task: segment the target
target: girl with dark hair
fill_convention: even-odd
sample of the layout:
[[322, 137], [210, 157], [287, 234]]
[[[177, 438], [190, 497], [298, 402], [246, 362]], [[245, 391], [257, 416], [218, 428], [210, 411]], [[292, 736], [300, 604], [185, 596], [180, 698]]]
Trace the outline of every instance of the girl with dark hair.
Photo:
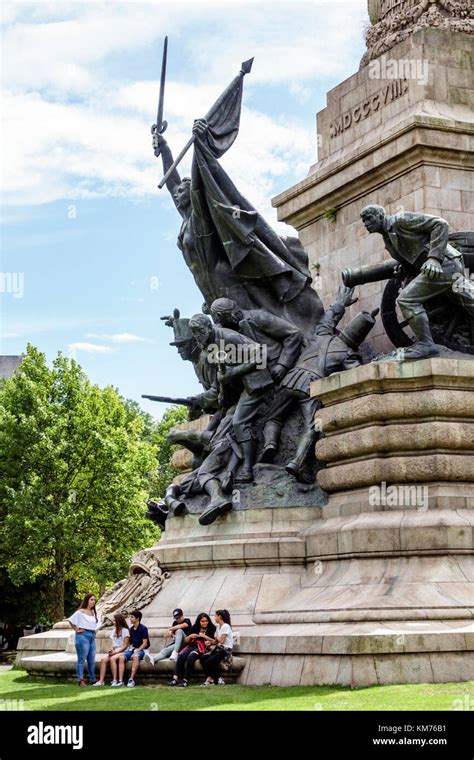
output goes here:
[[93, 686], [105, 686], [105, 676], [108, 662], [109, 663], [113, 679], [110, 686], [120, 686], [124, 684], [117, 680], [117, 671], [119, 655], [127, 649], [130, 640], [129, 631], [129, 627], [123, 613], [116, 613], [114, 616], [114, 629], [110, 635], [112, 646], [111, 648], [101, 661], [99, 679]]
[[207, 613], [200, 613], [197, 618], [189, 633], [185, 638], [185, 648], [179, 653], [172, 681], [168, 682], [170, 686], [174, 686], [187, 687], [190, 679], [194, 671], [195, 662], [206, 654], [210, 646], [214, 643], [215, 627]]
[[225, 685], [225, 681], [219, 674], [221, 664], [225, 659], [230, 660], [232, 655], [233, 643], [233, 635], [230, 614], [226, 609], [216, 610], [215, 619], [217, 626], [215, 636], [216, 645], [210, 653], [201, 658], [201, 664], [207, 678], [203, 686], [210, 686], [216, 684], [221, 685]]
[[95, 684], [96, 631], [100, 627], [101, 623], [97, 616], [96, 607], [96, 598], [94, 594], [88, 592], [85, 596], [79, 608], [68, 619], [69, 624], [75, 631], [75, 644], [77, 656], [76, 668], [77, 672], [78, 686], [85, 686], [84, 676], [84, 664], [87, 658], [89, 679], [91, 684]]

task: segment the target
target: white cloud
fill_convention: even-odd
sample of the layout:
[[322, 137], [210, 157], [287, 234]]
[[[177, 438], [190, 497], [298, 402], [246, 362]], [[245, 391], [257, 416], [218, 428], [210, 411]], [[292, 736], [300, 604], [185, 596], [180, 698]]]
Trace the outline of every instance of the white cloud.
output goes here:
[[[156, 185], [162, 175], [161, 163], [153, 156], [148, 125], [134, 114], [119, 118], [110, 113], [98, 113], [80, 104], [68, 105], [44, 101], [39, 94], [16, 95], [6, 94], [4, 104], [10, 118], [3, 135], [8, 148], [4, 160], [3, 175], [5, 200], [11, 203], [43, 203], [64, 198], [73, 199], [101, 196], [122, 196], [142, 198], [150, 195], [168, 200], [166, 190], [158, 191]], [[315, 140], [311, 132], [296, 124], [279, 122], [252, 109], [244, 109], [238, 141], [223, 159], [223, 164], [241, 191], [264, 213], [274, 216], [269, 199], [279, 188], [275, 182], [291, 168], [297, 175], [304, 176], [308, 167], [315, 159]], [[187, 141], [194, 116], [201, 112], [190, 103], [187, 114], [176, 118], [167, 135], [175, 155]], [[179, 169], [183, 173], [190, 173], [191, 150]], [[33, 140], [30, 126], [33, 120], [35, 124]], [[200, 97], [195, 93], [194, 103]]]
[[98, 112], [86, 105], [49, 102], [36, 93], [17, 95], [6, 92], [3, 97], [3, 111], [8, 115], [4, 128], [4, 144], [8, 146], [4, 156], [3, 175], [3, 187], [6, 202], [42, 203], [63, 198], [78, 198], [99, 195], [144, 195], [156, 186], [156, 172], [146, 149], [147, 137], [145, 124], [138, 119], [125, 117], [117, 119], [111, 114]]
[[[109, 112], [98, 113], [89, 107], [79, 104], [69, 105], [46, 102], [39, 94], [5, 95], [4, 104], [10, 119], [4, 131], [4, 139], [8, 149], [5, 154], [3, 171], [4, 193], [6, 202], [38, 204], [65, 198], [72, 199], [112, 196], [143, 198], [151, 195], [168, 202], [167, 190], [158, 191], [156, 186], [162, 175], [161, 163], [153, 156], [148, 124], [131, 110], [130, 116], [118, 117]], [[243, 108], [240, 135], [232, 149], [223, 159], [223, 164], [240, 190], [270, 220], [276, 216], [269, 199], [282, 188], [277, 180], [290, 171], [296, 176], [304, 176], [316, 157], [315, 134], [296, 123], [273, 119], [252, 109]], [[194, 88], [194, 99], [177, 98], [182, 115], [176, 115], [166, 135], [175, 155], [187, 141], [193, 118], [205, 109], [195, 107], [198, 102], [209, 103], [208, 88]], [[182, 175], [190, 172], [191, 150], [179, 168]], [[30, 126], [33, 120], [35, 124], [33, 139]]]
[[174, 26], [179, 26], [179, 19], [170, 7], [161, 13], [156, 5], [147, 3], [137, 3], [132, 10], [129, 2], [85, 3], [81, 7], [70, 5], [69, 18], [50, 18], [40, 16], [35, 23], [29, 23], [29, 15], [15, 19], [3, 32], [3, 53], [4, 65], [2, 76], [6, 86], [35, 88], [50, 87], [56, 92], [85, 93], [94, 87], [97, 77], [95, 66], [107, 56], [119, 50], [123, 52], [148, 44], [164, 34], [168, 19], [175, 21]]
[[87, 338], [90, 338], [102, 340], [108, 340], [114, 343], [126, 343], [149, 342], [146, 338], [129, 333], [105, 334], [88, 333], [84, 336]]
[[[73, 316], [68, 316], [64, 313], [60, 315], [56, 314], [50, 316], [39, 312], [28, 317], [22, 318], [8, 318], [8, 334], [30, 339], [31, 336], [46, 332], [67, 330], [90, 329], [94, 322], [94, 318], [90, 316], [81, 317]], [[5, 316], [5, 324], [7, 321], [7, 316]]]
[[105, 346], [84, 342], [75, 342], [68, 345], [70, 351], [81, 351], [86, 353], [95, 354], [107, 354], [112, 353], [113, 349], [109, 346]]
[[[361, 38], [361, 24], [367, 13], [364, 0], [347, 3], [291, 3], [251, 3], [242, 4], [161, 2], [23, 3], [7, 4], [3, 35], [4, 58], [3, 143], [6, 147], [2, 177], [5, 204], [40, 204], [56, 200], [100, 197], [159, 198], [168, 203], [167, 192], [155, 189], [161, 175], [161, 162], [153, 157], [149, 128], [154, 119], [158, 86], [156, 80], [136, 81], [111, 75], [107, 65], [108, 57], [156, 45], [158, 59], [164, 32], [170, 35], [171, 61], [177, 45], [184, 62], [177, 73], [169, 63], [164, 116], [171, 122], [167, 135], [175, 155], [188, 140], [193, 119], [205, 113], [244, 59], [256, 54], [253, 70], [245, 83], [245, 101], [239, 138], [222, 162], [239, 188], [270, 221], [276, 218], [269, 199], [282, 189], [282, 177], [302, 178], [316, 158], [316, 140], [312, 125], [298, 123], [295, 119], [273, 118], [262, 113], [258, 95], [270, 85], [281, 84], [306, 102], [311, 96], [313, 83], [320, 77], [341, 72]], [[181, 173], [189, 173], [191, 151], [181, 165]], [[176, 81], [176, 75], [186, 67], [187, 82]]]
[[[212, 36], [196, 37], [193, 41], [193, 56], [198, 69], [206, 72], [206, 76], [216, 79], [233, 73], [237, 64], [253, 56], [255, 60], [251, 75], [252, 85], [278, 83], [292, 83], [296, 80], [313, 82], [325, 76], [343, 74], [351, 55], [355, 53], [363, 37], [363, 26], [368, 21], [366, 0], [358, 0], [350, 3], [334, 2], [321, 3], [316, 9], [314, 3], [302, 3], [292, 2], [283, 8], [262, 2], [239, 10], [236, 4], [232, 13], [222, 9], [218, 17], [219, 33]], [[245, 33], [241, 32], [245, 24]]]

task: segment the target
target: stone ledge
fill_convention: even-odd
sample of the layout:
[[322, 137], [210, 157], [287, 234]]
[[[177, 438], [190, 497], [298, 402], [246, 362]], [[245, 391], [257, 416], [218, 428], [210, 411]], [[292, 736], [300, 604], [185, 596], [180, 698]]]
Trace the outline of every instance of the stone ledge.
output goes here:
[[[420, 683], [443, 683], [471, 681], [474, 677], [474, 652], [428, 653], [361, 655], [250, 655], [248, 664], [239, 682], [246, 685], [272, 685], [276, 686], [315, 685], [340, 685], [358, 687], [373, 685]], [[465, 693], [460, 690], [460, 698], [453, 697], [453, 709], [465, 709]], [[314, 709], [321, 709], [316, 700]]]
[[407, 622], [412, 624], [417, 623], [437, 621], [441, 623], [460, 620], [471, 623], [474, 619], [474, 608], [459, 604], [458, 606], [421, 609], [411, 608], [393, 608], [367, 607], [362, 610], [358, 608], [336, 609], [325, 608], [316, 611], [278, 612], [259, 613], [255, 615], [255, 621], [261, 624], [273, 625], [278, 624], [290, 625], [297, 615], [302, 624], [316, 624], [321, 625], [328, 624], [347, 625], [351, 626], [361, 622], [377, 625], [384, 624], [393, 624]]
[[[434, 357], [413, 362], [384, 362], [364, 365], [353, 369], [340, 372], [313, 382], [311, 386], [311, 395], [320, 399], [325, 406], [374, 393], [384, 393], [398, 391], [414, 391], [432, 389], [449, 389], [455, 391], [472, 391], [474, 386], [474, 360], [465, 360]], [[470, 407], [473, 413], [472, 398]]]
[[345, 460], [365, 457], [383, 452], [387, 455], [403, 451], [404, 456], [415, 455], [421, 451], [426, 455], [449, 450], [459, 453], [472, 451], [474, 436], [474, 415], [471, 421], [458, 420], [431, 420], [421, 419], [416, 422], [391, 423], [387, 424], [378, 420], [374, 423], [352, 430], [335, 431], [318, 441], [316, 449], [319, 460], [325, 462], [337, 461], [338, 465]]
[[329, 467], [318, 472], [318, 480], [322, 488], [329, 492], [337, 492], [383, 483], [404, 483], [413, 484], [452, 480], [469, 482], [473, 475], [474, 469], [474, 450], [463, 454], [428, 452], [413, 454], [403, 452], [385, 456], [360, 459], [350, 462], [345, 461], [331, 463]]
[[[377, 683], [443, 682], [453, 680], [463, 681], [474, 679], [474, 626], [457, 619], [451, 622], [421, 621], [414, 624], [417, 630], [410, 629], [410, 623], [391, 624], [325, 625], [298, 624], [259, 626], [258, 633], [243, 632], [240, 639], [239, 652], [234, 658], [234, 666], [231, 672], [222, 673], [226, 681], [254, 685], [307, 685], [344, 683], [354, 685], [367, 685]], [[30, 676], [75, 680], [76, 657], [72, 654], [58, 653], [34, 657], [25, 658], [24, 667]], [[142, 662], [137, 675], [137, 684], [159, 682], [170, 678], [175, 666], [171, 660], [164, 660], [153, 667]], [[202, 671], [199, 662], [196, 667], [196, 680], [200, 680]], [[96, 666], [103, 657], [97, 656]], [[127, 663], [126, 674], [131, 669]]]
[[244, 654], [326, 654], [351, 655], [429, 652], [455, 652], [474, 651], [474, 624], [460, 626], [461, 630], [456, 631], [453, 623], [453, 630], [440, 630], [436, 632], [412, 631], [402, 628], [398, 631], [381, 630], [357, 634], [353, 632], [315, 635], [306, 634], [302, 631], [304, 624], [299, 625], [300, 633], [289, 634], [287, 629], [296, 627], [272, 624], [272, 635], [241, 636], [240, 649]]
[[[166, 546], [157, 546], [154, 550], [159, 560], [170, 571], [190, 566], [197, 567], [241, 566], [248, 567], [252, 566], [288, 564], [299, 564], [305, 561], [305, 543], [303, 539], [296, 537], [288, 537], [283, 531], [280, 535], [271, 534], [261, 538], [236, 537], [232, 540], [213, 541], [198, 543], [185, 543]], [[308, 525], [300, 526], [300, 531]]]
[[347, 555], [368, 556], [417, 554], [440, 554], [462, 552], [474, 554], [473, 541], [474, 510], [465, 509], [461, 513], [448, 509], [427, 510], [411, 509], [364, 513], [349, 516], [329, 518], [319, 522], [306, 532], [307, 553], [308, 561], [336, 556], [341, 560]]
[[472, 139], [474, 134], [474, 126], [468, 122], [422, 116], [413, 113], [401, 126], [398, 122], [390, 137], [383, 136], [374, 143], [357, 145], [350, 153], [324, 161], [317, 171], [308, 178], [272, 200], [272, 205], [277, 208], [278, 221], [284, 221], [299, 230], [321, 219], [326, 208], [335, 206], [339, 209], [378, 189], [386, 183], [388, 175], [393, 180], [400, 179], [423, 164], [463, 169], [471, 166]]
[[429, 394], [425, 391], [390, 392], [362, 395], [357, 398], [345, 400], [344, 404], [332, 404], [319, 410], [316, 415], [320, 427], [328, 437], [335, 433], [362, 429], [370, 425], [375, 426], [413, 424], [418, 420], [425, 422], [448, 421], [446, 422], [469, 421], [474, 418], [472, 406], [472, 391], [435, 388]]
[[[426, 505], [428, 510], [443, 509], [451, 509], [455, 510], [474, 509], [474, 491], [472, 482], [464, 481], [435, 482], [419, 483], [414, 487], [427, 488], [427, 494]], [[356, 489], [351, 489], [333, 494], [329, 497], [328, 505], [324, 507], [323, 518], [342, 517], [361, 513], [396, 511], [401, 508], [396, 504], [373, 504], [369, 486]], [[413, 488], [414, 484], [410, 485], [394, 482], [394, 486], [404, 488], [404, 487]]]
[[[242, 669], [234, 674], [223, 673], [225, 681], [236, 681], [240, 684], [257, 686], [264, 685], [284, 686], [309, 685], [343, 685], [357, 687], [388, 684], [464, 682], [474, 680], [474, 653], [470, 651], [429, 651], [407, 653], [395, 652], [389, 653], [344, 655], [334, 654], [249, 654], [242, 665]], [[43, 671], [39, 668], [27, 671], [31, 677], [45, 677], [75, 680], [73, 665], [68, 672], [53, 668]], [[146, 683], [158, 682], [170, 678], [171, 670], [157, 677], [146, 675], [144, 669], [138, 672], [137, 681], [139, 687], [143, 678]], [[460, 690], [460, 698], [453, 697], [453, 709], [466, 709], [462, 704], [464, 693]]]
[[[26, 657], [22, 659], [22, 666], [30, 676], [67, 677], [74, 678], [76, 670], [76, 655], [61, 652], [42, 656]], [[155, 664], [155, 666], [142, 662], [138, 671], [136, 679], [138, 683], [144, 678], [148, 681], [155, 680], [169, 679], [173, 674], [175, 667], [175, 663], [168, 659]], [[239, 677], [245, 666], [245, 661], [242, 657], [234, 656], [232, 671], [223, 674], [227, 680], [232, 681]], [[96, 670], [102, 659], [105, 655], [97, 655], [96, 660]], [[125, 664], [125, 673], [129, 673], [131, 669], [131, 662]], [[197, 673], [202, 673], [201, 665], [197, 661], [196, 666]]]
[[73, 630], [68, 627], [68, 630], [54, 629], [37, 634], [32, 634], [28, 636], [24, 636], [19, 639], [17, 650], [18, 651], [33, 649], [42, 649], [59, 650], [68, 639]]
[[429, 392], [423, 391], [392, 392], [369, 394], [346, 400], [341, 404], [334, 403], [317, 411], [316, 417], [319, 421], [319, 427], [327, 437], [347, 431], [358, 431], [368, 426], [379, 427], [393, 425], [415, 424], [417, 419], [421, 422], [469, 422], [474, 419], [474, 411], [472, 407], [472, 391], [435, 388]]
[[188, 514], [183, 517], [172, 517], [167, 522], [167, 529], [160, 541], [151, 549], [155, 552], [162, 549], [195, 543], [210, 543], [276, 536], [297, 537], [303, 528], [311, 523], [317, 514], [321, 513], [321, 506], [293, 506], [290, 507], [256, 508], [244, 510], [233, 510], [208, 527], [199, 524], [197, 514]]
[[[472, 115], [465, 109], [458, 110], [447, 116], [442, 116], [429, 112], [432, 108], [431, 100], [427, 99], [411, 105], [394, 119], [388, 129], [386, 124], [382, 135], [360, 136], [350, 145], [339, 149], [327, 157], [323, 158], [312, 166], [312, 171], [304, 179], [272, 198], [272, 205], [277, 208], [282, 207], [296, 200], [300, 200], [300, 208], [304, 205], [301, 196], [308, 193], [332, 175], [340, 173], [349, 168], [356, 162], [362, 160], [384, 148], [384, 154], [387, 155], [386, 146], [393, 144], [393, 158], [397, 158], [405, 135], [414, 129], [425, 130], [436, 130], [452, 132], [470, 136], [474, 133], [474, 126], [472, 119], [466, 118]], [[416, 147], [416, 140], [412, 139], [405, 147], [410, 148]], [[426, 105], [428, 112], [420, 113], [417, 109]], [[371, 168], [378, 166], [375, 160], [371, 165]]]

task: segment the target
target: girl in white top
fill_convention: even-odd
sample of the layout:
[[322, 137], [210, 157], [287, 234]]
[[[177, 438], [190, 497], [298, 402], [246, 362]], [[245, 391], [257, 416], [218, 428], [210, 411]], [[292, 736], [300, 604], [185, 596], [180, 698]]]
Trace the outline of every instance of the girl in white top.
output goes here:
[[88, 592], [85, 596], [80, 608], [68, 618], [69, 625], [76, 631], [75, 640], [75, 644], [77, 656], [77, 661], [76, 666], [77, 672], [78, 686], [85, 686], [84, 675], [84, 664], [87, 659], [89, 677], [91, 684], [95, 684], [95, 678], [96, 630], [100, 627], [101, 622], [98, 618], [96, 610], [96, 598], [94, 594]]
[[130, 641], [128, 624], [123, 614], [117, 612], [114, 616], [114, 629], [110, 634], [110, 638], [112, 643], [112, 647], [105, 656], [101, 659], [99, 680], [93, 685], [98, 686], [105, 686], [105, 676], [108, 662], [109, 663], [112, 674], [112, 679], [111, 686], [120, 686], [124, 684], [117, 680], [117, 673], [118, 661], [120, 654], [126, 650]]
[[201, 659], [201, 665], [207, 677], [204, 686], [210, 686], [214, 684], [223, 685], [226, 683], [220, 675], [220, 663], [231, 654], [233, 647], [233, 635], [230, 614], [226, 609], [216, 611], [215, 616], [216, 628], [215, 635], [216, 647], [211, 653]]
[[232, 629], [229, 623], [223, 622], [218, 624], [216, 628], [215, 639], [227, 650], [232, 651], [233, 647], [233, 634]]
[[[101, 624], [100, 620], [93, 614], [89, 614], [89, 612], [82, 609], [79, 609], [68, 618], [68, 621], [73, 629], [78, 633], [89, 631], [96, 632]], [[95, 608], [95, 598], [93, 595], [90, 600], [94, 599], [94, 610]]]

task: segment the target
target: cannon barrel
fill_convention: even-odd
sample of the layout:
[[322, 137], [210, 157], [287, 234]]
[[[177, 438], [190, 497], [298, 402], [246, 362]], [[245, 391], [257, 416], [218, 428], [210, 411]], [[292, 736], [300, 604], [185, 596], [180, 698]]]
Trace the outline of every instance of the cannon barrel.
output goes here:
[[386, 280], [395, 277], [395, 270], [399, 263], [393, 260], [386, 260], [383, 264], [372, 266], [367, 266], [343, 269], [341, 273], [344, 285], [348, 287], [354, 287], [357, 285]]

